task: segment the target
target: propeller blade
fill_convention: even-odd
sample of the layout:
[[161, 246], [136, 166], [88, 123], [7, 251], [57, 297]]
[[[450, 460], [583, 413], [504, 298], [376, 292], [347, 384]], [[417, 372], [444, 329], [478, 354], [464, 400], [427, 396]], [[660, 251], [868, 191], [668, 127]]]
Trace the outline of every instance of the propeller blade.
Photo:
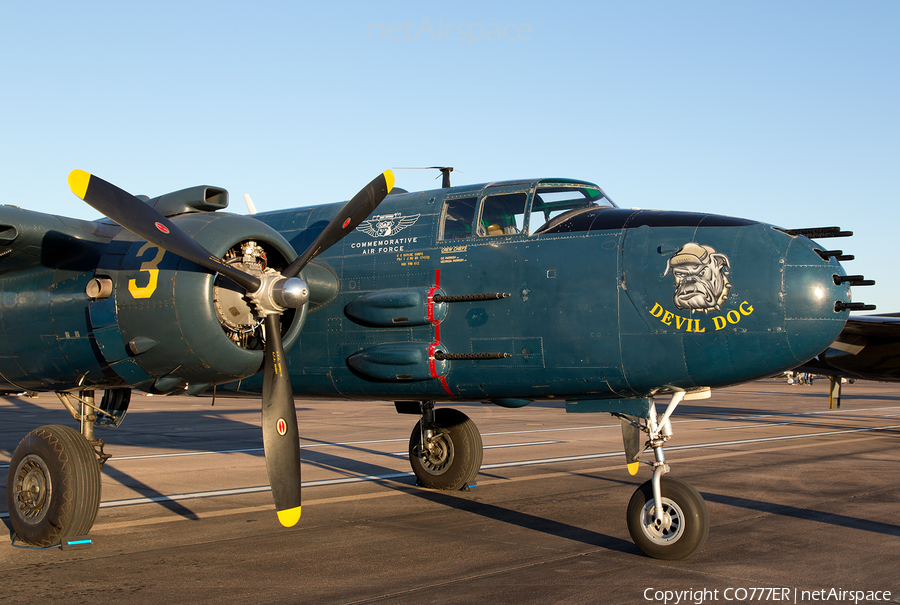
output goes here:
[[249, 194], [244, 193], [245, 202], [248, 209], [248, 214], [253, 215], [257, 214], [257, 210]]
[[255, 292], [260, 287], [260, 280], [226, 264], [197, 243], [185, 232], [156, 210], [131, 194], [100, 178], [80, 170], [73, 170], [70, 174], [68, 180], [70, 188], [77, 196], [115, 222], [136, 235], [170, 252], [229, 278], [249, 292]]
[[361, 222], [367, 218], [384, 199], [393, 187], [394, 183], [394, 176], [391, 170], [387, 170], [374, 179], [350, 200], [304, 252], [281, 273], [285, 277], [296, 277], [309, 261], [321, 252], [325, 251], [355, 229]]
[[[268, 475], [279, 520], [286, 528], [298, 523], [301, 513], [301, 467], [298, 426], [290, 381], [287, 371], [280, 328], [280, 317], [273, 314], [265, 317], [266, 341], [263, 386], [262, 418], [264, 447]], [[303, 254], [282, 272], [282, 277], [295, 278], [311, 259], [334, 244], [358, 226], [381, 202], [393, 186], [394, 179], [392, 171], [386, 171], [377, 177], [347, 203]]]
[[279, 520], [283, 526], [290, 527], [298, 523], [301, 512], [301, 468], [298, 425], [290, 381], [287, 371], [285, 356], [282, 342], [279, 315], [271, 314], [265, 317], [266, 339], [262, 402], [262, 420], [264, 447], [268, 475]]

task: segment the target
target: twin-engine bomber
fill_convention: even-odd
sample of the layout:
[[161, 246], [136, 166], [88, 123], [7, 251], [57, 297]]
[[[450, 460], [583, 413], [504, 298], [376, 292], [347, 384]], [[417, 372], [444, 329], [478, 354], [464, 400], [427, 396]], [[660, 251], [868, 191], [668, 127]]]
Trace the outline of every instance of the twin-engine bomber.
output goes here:
[[348, 202], [241, 216], [224, 212], [229, 198], [224, 189], [200, 186], [149, 199], [136, 197], [97, 177], [77, 170], [69, 175], [71, 191], [109, 218], [91, 222], [0, 206], [0, 391], [53, 391], [79, 422], [80, 430], [60, 425], [43, 426], [26, 435], [12, 456], [6, 483], [10, 522], [20, 541], [46, 547], [89, 532], [99, 509], [103, 441], [95, 438], [95, 426], [115, 427], [123, 420], [132, 390], [155, 394], [261, 396], [264, 450], [277, 515], [285, 527], [298, 523], [301, 509], [299, 427], [292, 397], [395, 401], [397, 412], [419, 416], [408, 445], [410, 463], [420, 486], [455, 491], [470, 486], [482, 463], [481, 437], [471, 419], [445, 404], [474, 400], [514, 409], [538, 400], [558, 400], [572, 413], [610, 413], [621, 420], [627, 469], [636, 474], [642, 453], [649, 452], [650, 479], [633, 494], [626, 515], [628, 530], [643, 553], [662, 559], [684, 559], [700, 549], [709, 531], [709, 513], [698, 491], [670, 475], [663, 448], [672, 436], [671, 416], [681, 401], [708, 398], [711, 390], [793, 369], [828, 348], [842, 331], [851, 310], [870, 307], [851, 301], [850, 286], [871, 283], [843, 271], [840, 254], [812, 240], [848, 234], [836, 228], [789, 230], [754, 221], [708, 214], [619, 208], [592, 182], [555, 178], [497, 182], [410, 193], [393, 187], [393, 172], [383, 172]]

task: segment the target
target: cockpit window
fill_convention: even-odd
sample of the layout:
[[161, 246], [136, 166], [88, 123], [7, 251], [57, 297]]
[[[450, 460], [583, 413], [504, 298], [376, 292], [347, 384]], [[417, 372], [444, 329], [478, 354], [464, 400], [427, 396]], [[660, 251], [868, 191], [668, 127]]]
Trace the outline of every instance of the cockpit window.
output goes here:
[[527, 192], [512, 193], [486, 196], [483, 201], [481, 215], [478, 227], [478, 236], [489, 237], [501, 235], [515, 235], [523, 232]]
[[615, 204], [604, 195], [600, 189], [580, 187], [561, 187], [547, 186], [538, 188], [535, 194], [530, 218], [531, 234], [542, 234], [570, 217], [589, 209], [604, 207], [614, 208]]
[[462, 198], [450, 199], [445, 200], [444, 204], [442, 226], [442, 239], [446, 240], [461, 239], [472, 237], [472, 226], [474, 222], [475, 211], [478, 199], [477, 197]]

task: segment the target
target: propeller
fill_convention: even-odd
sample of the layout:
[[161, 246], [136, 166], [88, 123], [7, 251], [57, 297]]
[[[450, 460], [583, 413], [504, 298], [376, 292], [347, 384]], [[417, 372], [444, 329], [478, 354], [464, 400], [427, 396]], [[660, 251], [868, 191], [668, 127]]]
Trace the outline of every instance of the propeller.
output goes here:
[[253, 215], [257, 213], [257, 210], [249, 194], [245, 193], [244, 195], [244, 199], [250, 215]]
[[286, 309], [299, 307], [306, 303], [309, 295], [307, 283], [297, 277], [310, 260], [342, 239], [371, 214], [394, 186], [393, 173], [389, 170], [379, 175], [349, 201], [304, 252], [280, 273], [264, 273], [258, 276], [251, 275], [227, 264], [196, 242], [185, 232], [156, 210], [131, 194], [100, 178], [80, 170], [73, 170], [67, 180], [73, 193], [109, 218], [136, 235], [174, 254], [227, 277], [243, 288], [265, 322], [265, 344], [263, 374], [262, 413], [263, 440], [268, 475], [279, 520], [286, 527], [296, 525], [301, 513], [301, 491], [299, 434], [296, 414], [281, 335], [280, 316]]

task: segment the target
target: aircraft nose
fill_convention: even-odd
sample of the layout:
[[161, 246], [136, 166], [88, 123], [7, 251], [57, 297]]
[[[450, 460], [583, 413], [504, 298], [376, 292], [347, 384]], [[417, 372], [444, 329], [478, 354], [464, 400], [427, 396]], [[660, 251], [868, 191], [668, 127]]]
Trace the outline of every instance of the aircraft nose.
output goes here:
[[[849, 314], [850, 291], [840, 261], [841, 251], [829, 249], [805, 235], [764, 223], [726, 216], [643, 212], [630, 216], [622, 246], [620, 299], [628, 304], [619, 304], [620, 346], [622, 365], [630, 387], [664, 384], [716, 387], [754, 379], [799, 366], [828, 348], [841, 333]], [[706, 275], [695, 287], [681, 279], [690, 275]]]

